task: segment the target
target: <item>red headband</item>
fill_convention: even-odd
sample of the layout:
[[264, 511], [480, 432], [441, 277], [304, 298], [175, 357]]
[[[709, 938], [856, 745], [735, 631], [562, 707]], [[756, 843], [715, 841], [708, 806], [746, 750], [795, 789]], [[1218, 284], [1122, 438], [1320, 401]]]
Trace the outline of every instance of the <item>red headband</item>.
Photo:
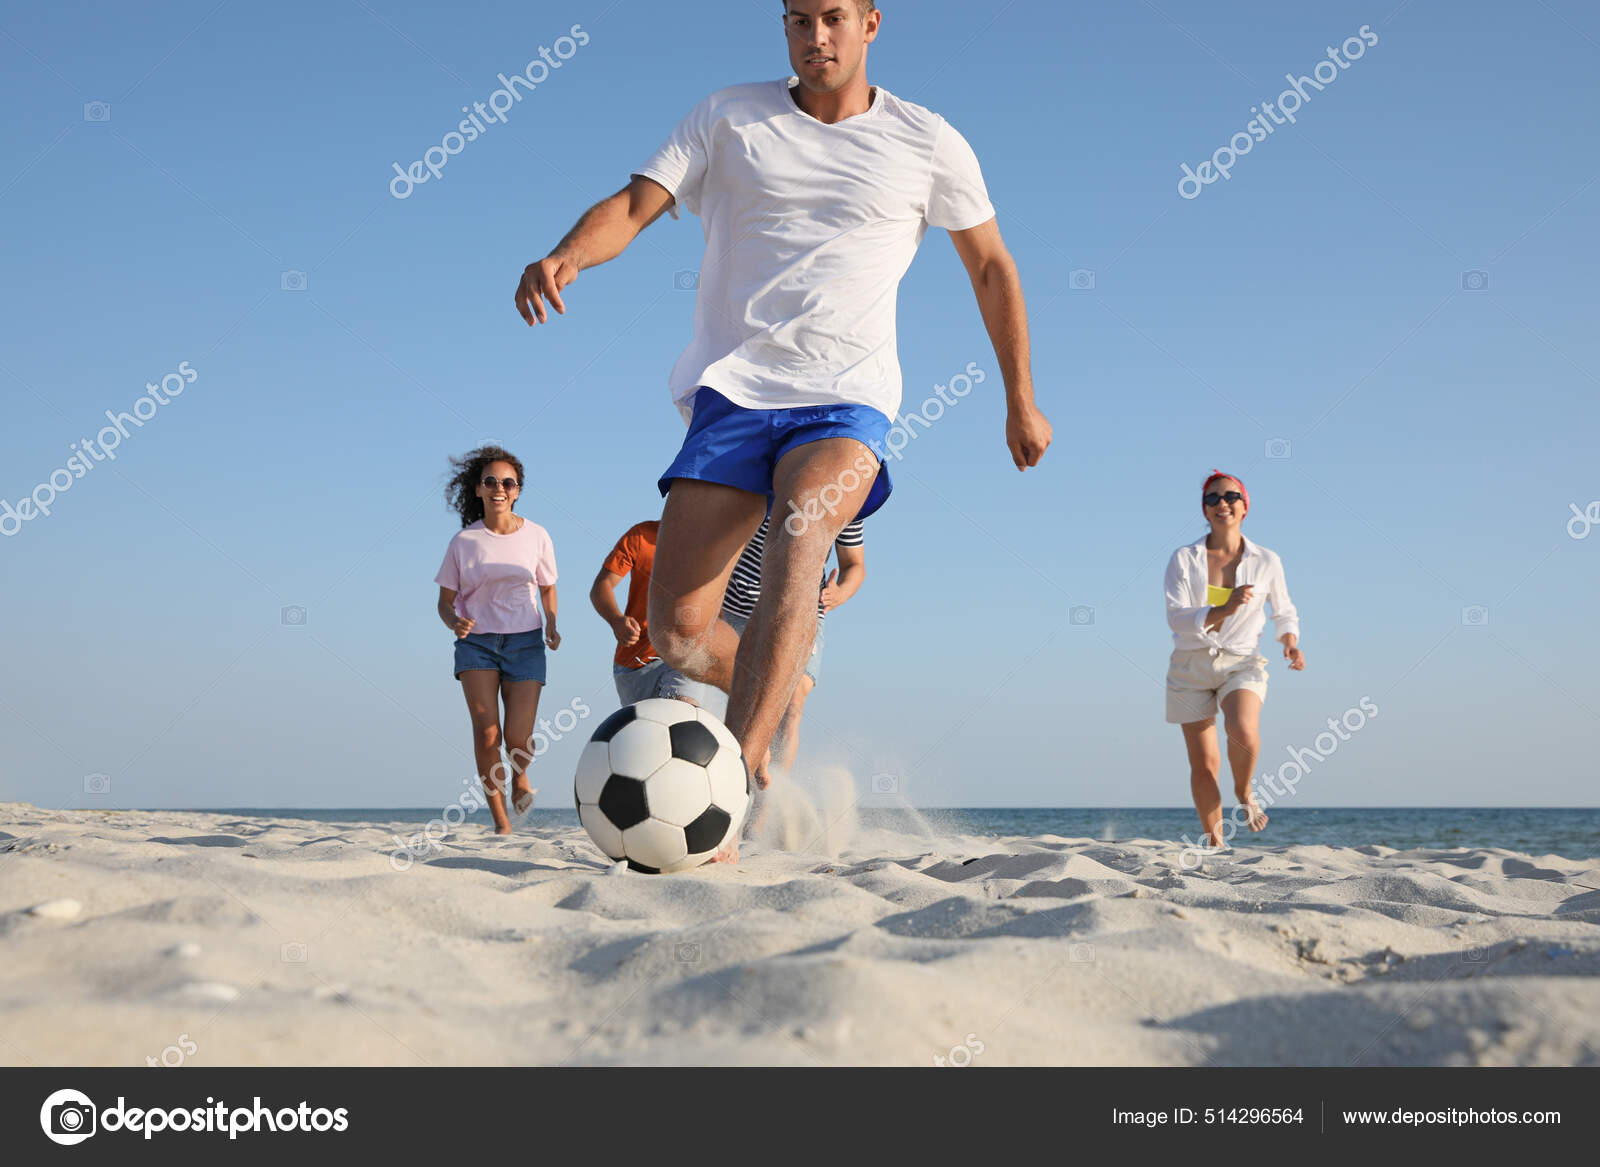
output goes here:
[[1248, 490], [1243, 482], [1234, 475], [1225, 473], [1214, 468], [1212, 472], [1205, 480], [1202, 485], [1202, 493], [1216, 480], [1222, 478], [1227, 478], [1237, 482], [1248, 512], [1250, 505], [1250, 498]]

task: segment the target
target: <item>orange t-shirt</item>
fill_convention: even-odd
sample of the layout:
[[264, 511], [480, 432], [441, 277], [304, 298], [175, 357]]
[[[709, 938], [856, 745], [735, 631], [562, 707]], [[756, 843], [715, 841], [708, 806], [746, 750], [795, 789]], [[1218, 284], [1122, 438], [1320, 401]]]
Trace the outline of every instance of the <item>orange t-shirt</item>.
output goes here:
[[628, 595], [623, 613], [639, 622], [641, 632], [640, 639], [631, 645], [618, 645], [614, 658], [615, 664], [630, 668], [639, 668], [656, 659], [657, 655], [649, 639], [647, 619], [648, 596], [659, 521], [646, 521], [635, 525], [622, 536], [604, 563], [604, 570], [629, 579]]

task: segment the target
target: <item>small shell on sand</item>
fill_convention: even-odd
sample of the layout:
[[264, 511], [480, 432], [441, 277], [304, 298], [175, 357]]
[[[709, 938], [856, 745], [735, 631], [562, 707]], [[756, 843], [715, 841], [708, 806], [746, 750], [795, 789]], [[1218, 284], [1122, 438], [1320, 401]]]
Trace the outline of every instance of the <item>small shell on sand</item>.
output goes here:
[[82, 913], [82, 904], [75, 899], [63, 898], [43, 902], [27, 910], [29, 915], [41, 918], [64, 920], [74, 919]]
[[178, 990], [180, 995], [190, 999], [223, 1002], [230, 1002], [238, 998], [240, 991], [233, 986], [220, 982], [197, 981], [184, 984]]

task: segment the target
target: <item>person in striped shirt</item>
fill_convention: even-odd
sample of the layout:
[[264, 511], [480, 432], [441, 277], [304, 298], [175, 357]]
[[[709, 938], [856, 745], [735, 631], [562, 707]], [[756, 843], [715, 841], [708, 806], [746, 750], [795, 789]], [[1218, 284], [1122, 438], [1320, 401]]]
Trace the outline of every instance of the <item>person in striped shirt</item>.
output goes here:
[[[806, 699], [819, 681], [826, 614], [852, 597], [865, 579], [864, 520], [856, 518], [845, 525], [832, 546], [839, 566], [829, 574], [825, 565], [819, 593], [816, 632], [804, 670], [781, 721], [775, 738], [774, 757], [786, 773], [792, 770], [798, 748], [798, 732]], [[754, 612], [761, 593], [762, 560], [771, 517], [765, 518], [735, 564], [723, 601], [721, 616], [741, 637]]]

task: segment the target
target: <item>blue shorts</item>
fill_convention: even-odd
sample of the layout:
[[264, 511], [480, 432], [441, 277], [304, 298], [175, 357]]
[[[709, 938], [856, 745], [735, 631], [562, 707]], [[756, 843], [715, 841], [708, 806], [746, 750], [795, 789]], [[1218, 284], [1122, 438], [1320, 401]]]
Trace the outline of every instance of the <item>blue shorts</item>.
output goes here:
[[542, 683], [546, 682], [546, 657], [543, 628], [513, 633], [471, 633], [455, 642], [454, 672], [457, 679], [467, 670], [497, 670], [504, 680], [512, 682], [535, 681]]
[[880, 411], [867, 405], [846, 404], [757, 410], [736, 405], [710, 387], [700, 387], [694, 397], [691, 424], [680, 452], [657, 482], [661, 495], [666, 496], [675, 477], [716, 483], [766, 496], [769, 510], [774, 500], [773, 475], [777, 462], [792, 449], [817, 440], [841, 437], [853, 438], [869, 447], [879, 463], [873, 486], [857, 515], [846, 517], [846, 521], [871, 515], [885, 503], [893, 487], [884, 461], [884, 444], [893, 423]]

